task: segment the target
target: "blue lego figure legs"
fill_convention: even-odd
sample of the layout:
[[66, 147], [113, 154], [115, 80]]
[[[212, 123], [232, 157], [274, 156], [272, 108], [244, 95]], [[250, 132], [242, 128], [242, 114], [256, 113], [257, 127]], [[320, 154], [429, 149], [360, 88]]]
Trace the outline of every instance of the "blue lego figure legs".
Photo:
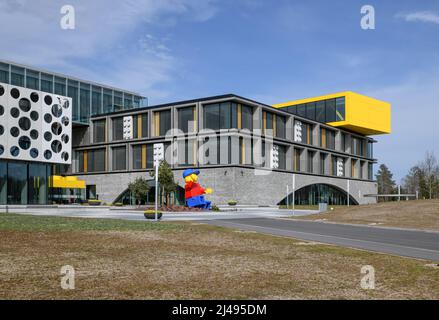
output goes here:
[[208, 201], [204, 199], [204, 196], [197, 196], [193, 197], [186, 199], [186, 203], [188, 207], [193, 207], [205, 209], [211, 209], [211, 201]]

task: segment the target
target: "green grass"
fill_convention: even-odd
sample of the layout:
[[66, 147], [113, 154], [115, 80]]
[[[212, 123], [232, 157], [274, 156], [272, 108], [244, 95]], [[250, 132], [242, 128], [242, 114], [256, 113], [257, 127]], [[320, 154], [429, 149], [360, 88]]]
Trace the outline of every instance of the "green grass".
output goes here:
[[184, 226], [180, 224], [159, 222], [139, 221], [132, 221], [113, 219], [76, 218], [57, 217], [49, 216], [39, 216], [15, 214], [0, 214], [0, 230], [29, 231], [150, 231], [175, 230], [184, 228]]

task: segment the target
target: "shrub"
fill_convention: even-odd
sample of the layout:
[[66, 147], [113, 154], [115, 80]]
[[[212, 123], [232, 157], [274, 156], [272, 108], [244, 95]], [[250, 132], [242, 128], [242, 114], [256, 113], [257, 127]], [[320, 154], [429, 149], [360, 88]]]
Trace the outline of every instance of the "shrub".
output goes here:
[[228, 205], [233, 206], [235, 206], [238, 202], [235, 200], [229, 200], [228, 203]]

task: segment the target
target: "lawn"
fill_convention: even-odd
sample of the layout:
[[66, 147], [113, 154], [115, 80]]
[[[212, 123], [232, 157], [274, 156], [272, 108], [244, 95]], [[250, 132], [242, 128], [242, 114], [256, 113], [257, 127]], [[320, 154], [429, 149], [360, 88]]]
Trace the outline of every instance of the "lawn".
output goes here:
[[358, 224], [364, 224], [382, 226], [419, 229], [424, 230], [434, 230], [439, 231], [439, 199], [433, 200], [423, 200], [411, 201], [389, 202], [381, 203], [370, 205], [334, 207], [334, 210], [323, 213], [300, 217], [295, 217], [296, 219], [315, 220], [322, 220], [336, 222]]
[[[319, 244], [290, 239], [197, 224], [191, 224], [138, 221], [105, 220], [0, 214], [0, 299], [282, 299], [439, 299], [439, 269], [428, 266], [429, 262]], [[360, 287], [361, 267], [365, 265], [371, 265], [375, 268], [376, 290], [365, 290]], [[63, 290], [60, 286], [60, 268], [65, 265], [74, 266], [76, 274], [74, 290]]]

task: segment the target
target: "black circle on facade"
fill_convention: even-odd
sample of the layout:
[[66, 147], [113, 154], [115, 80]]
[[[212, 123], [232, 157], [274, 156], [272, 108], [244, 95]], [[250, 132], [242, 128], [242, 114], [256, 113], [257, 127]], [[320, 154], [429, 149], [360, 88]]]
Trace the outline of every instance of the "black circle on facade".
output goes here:
[[61, 139], [66, 145], [69, 141], [69, 136], [67, 134], [63, 134], [61, 137]]
[[65, 117], [62, 117], [61, 122], [65, 125], [63, 126], [68, 126], [70, 122], [69, 118], [67, 116], [63, 116]]
[[51, 144], [51, 148], [54, 153], [58, 153], [61, 152], [62, 148], [62, 145], [60, 141], [58, 140], [54, 140]]
[[38, 139], [39, 133], [38, 131], [34, 129], [35, 130], [31, 130], [30, 133], [30, 137], [35, 140]]
[[44, 158], [48, 160], [50, 160], [52, 157], [52, 152], [49, 150], [45, 150], [44, 154]]
[[61, 156], [64, 161], [68, 161], [69, 159], [69, 154], [67, 152], [63, 152], [61, 155]]
[[4, 113], [4, 108], [1, 104], [0, 106], [0, 115], [1, 117]]
[[50, 114], [46, 113], [44, 116], [44, 121], [45, 119], [46, 123], [48, 123], [52, 122], [52, 116]]
[[58, 104], [54, 104], [52, 107], [52, 115], [55, 117], [59, 118], [62, 114], [62, 109], [60, 105]]
[[47, 94], [44, 98], [44, 100], [47, 105], [51, 105], [52, 103], [52, 97], [48, 95]]
[[10, 91], [12, 97], [15, 99], [18, 99], [20, 97], [20, 93], [18, 89], [14, 88]]
[[18, 147], [16, 146], [12, 146], [10, 149], [10, 151], [11, 155], [15, 157], [19, 155], [20, 151]]
[[26, 98], [21, 98], [19, 101], [19, 107], [23, 112], [27, 112], [30, 111], [31, 107], [31, 101]]
[[31, 123], [30, 119], [26, 117], [23, 117], [19, 119], [19, 126], [22, 130], [26, 131], [30, 129], [31, 125]]
[[20, 137], [18, 142], [21, 149], [25, 150], [29, 149], [31, 145], [31, 141], [29, 137], [25, 136], [21, 136], [23, 137]]
[[0, 136], [3, 135], [4, 131], [4, 128], [1, 124], [0, 126]]
[[35, 159], [36, 158], [38, 157], [39, 153], [37, 149], [36, 148], [32, 148], [30, 151], [30, 156]]
[[30, 114], [30, 118], [34, 121], [37, 121], [39, 117], [39, 116], [38, 112], [34, 111], [33, 110]]
[[60, 135], [62, 132], [62, 125], [58, 122], [56, 122], [52, 124], [51, 129], [52, 133], [55, 135]]
[[50, 141], [52, 140], [52, 135], [51, 133], [47, 131], [47, 132], [44, 133], [44, 139], [49, 142]]
[[3, 96], [4, 92], [5, 91], [3, 86], [0, 85], [0, 96]]
[[10, 134], [14, 137], [18, 137], [20, 133], [20, 132], [19, 128], [15, 127], [12, 127], [10, 130]]
[[69, 101], [67, 100], [65, 100], [62, 105], [64, 109], [65, 107], [65, 109], [69, 108]]
[[3, 145], [0, 145], [0, 155], [2, 155], [4, 153], [4, 149]]
[[10, 111], [11, 116], [14, 118], [18, 118], [20, 114], [20, 113], [19, 109], [14, 107], [14, 109], [13, 107]]
[[31, 101], [35, 103], [38, 102], [39, 98], [39, 97], [38, 93], [34, 92], [32, 94], [31, 92], [30, 99], [33, 100]]

